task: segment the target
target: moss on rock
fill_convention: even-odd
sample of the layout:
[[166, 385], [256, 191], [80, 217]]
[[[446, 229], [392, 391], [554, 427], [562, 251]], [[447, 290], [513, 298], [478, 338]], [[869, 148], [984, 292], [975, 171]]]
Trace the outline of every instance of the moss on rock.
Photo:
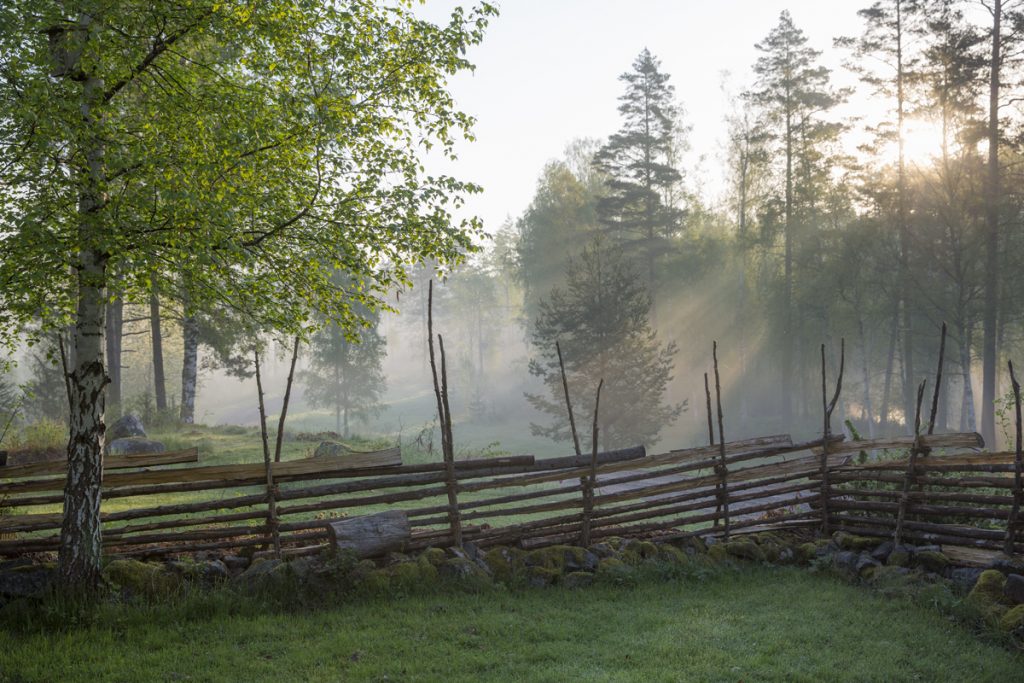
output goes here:
[[562, 585], [568, 589], [574, 589], [583, 588], [591, 585], [595, 579], [595, 575], [591, 573], [579, 571], [577, 572], [571, 572], [562, 577]]
[[710, 546], [707, 555], [710, 559], [716, 562], [722, 562], [730, 560], [730, 556], [725, 547], [725, 544], [721, 543], [717, 543]]
[[991, 569], [982, 572], [968, 596], [970, 600], [984, 604], [1005, 604], [1007, 601], [1003, 593], [1003, 589], [1007, 580], [1004, 574], [997, 570]]
[[1024, 631], [1024, 603], [1013, 608], [1006, 612], [999, 621], [999, 625], [1002, 630], [1012, 632], [1019, 632]]
[[939, 573], [945, 570], [950, 563], [949, 558], [941, 552], [937, 551], [920, 551], [914, 554], [914, 560], [916, 564], [928, 571]]
[[631, 565], [636, 566], [640, 564], [645, 560], [657, 557], [659, 550], [657, 545], [651, 542], [632, 539], [626, 543], [621, 548], [621, 555], [624, 562]]
[[911, 554], [907, 550], [901, 549], [896, 549], [890, 553], [886, 561], [886, 565], [897, 567], [909, 567], [911, 563]]
[[420, 555], [421, 558], [426, 558], [427, 561], [434, 566], [437, 567], [444, 563], [448, 558], [446, 552], [440, 548], [430, 547], [423, 551]]
[[552, 585], [558, 582], [562, 574], [560, 568], [547, 567], [535, 565], [527, 567], [525, 575], [527, 584], [533, 587], [543, 587]]
[[743, 559], [758, 561], [765, 561], [765, 553], [762, 548], [750, 540], [746, 539], [739, 540], [729, 541], [723, 544], [726, 553], [731, 556]]
[[487, 551], [483, 559], [484, 562], [491, 571], [493, 577], [496, 582], [508, 584], [512, 583], [516, 573], [515, 561], [516, 557], [509, 548], [502, 546], [498, 546]]
[[873, 549], [879, 545], [879, 541], [874, 538], [858, 536], [841, 531], [837, 531], [832, 537], [832, 541], [841, 549], [860, 552]]
[[130, 559], [116, 559], [107, 564], [102, 573], [104, 578], [113, 585], [131, 594], [149, 597], [165, 597], [177, 590], [181, 585], [181, 578], [173, 572], [166, 571], [162, 565], [153, 564]]

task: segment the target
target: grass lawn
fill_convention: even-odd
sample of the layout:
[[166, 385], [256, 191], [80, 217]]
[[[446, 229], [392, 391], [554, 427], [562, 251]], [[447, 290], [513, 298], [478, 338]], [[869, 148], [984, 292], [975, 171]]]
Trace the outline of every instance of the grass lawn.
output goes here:
[[108, 608], [97, 625], [54, 634], [10, 634], [0, 641], [0, 681], [655, 681], [1024, 681], [1024, 657], [983, 641], [930, 608], [889, 599], [825, 576], [792, 569], [753, 568], [717, 574], [707, 580], [643, 581], [636, 587], [596, 586], [582, 590], [540, 589], [470, 594], [448, 592], [400, 598], [368, 598], [310, 613], [273, 614], [245, 599], [229, 609], [221, 603], [205, 614], [198, 606]]

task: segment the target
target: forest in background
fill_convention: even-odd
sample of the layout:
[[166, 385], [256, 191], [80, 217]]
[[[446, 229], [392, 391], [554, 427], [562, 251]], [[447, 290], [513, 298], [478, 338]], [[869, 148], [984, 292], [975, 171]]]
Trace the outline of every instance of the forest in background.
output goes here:
[[[723, 196], [704, 196], [696, 170], [686, 168], [688, 93], [677, 94], [655, 55], [643, 50], [622, 76], [621, 128], [602, 140], [578, 139], [541, 171], [534, 200], [519, 217], [489, 229], [491, 238], [438, 286], [434, 320], [451, 347], [454, 414], [480, 445], [568, 444], [553, 352], [560, 340], [582, 424], [588, 424], [597, 380], [608, 381], [603, 413], [619, 421], [602, 427], [607, 446], [664, 441], [674, 447], [704, 439], [703, 373], [709, 369], [712, 339], [719, 341], [727, 427], [736, 438], [764, 432], [814, 433], [820, 422], [820, 344], [834, 363], [841, 338], [846, 340], [846, 373], [841, 414], [864, 436], [903, 431], [918, 383], [936, 372], [940, 324], [950, 326], [938, 428], [1001, 433], [999, 409], [1008, 389], [1001, 368], [1021, 346], [1020, 264], [1021, 238], [1020, 175], [1022, 120], [1018, 110], [1022, 17], [1016, 3], [1004, 2], [990, 15], [971, 2], [883, 2], [862, 11], [863, 31], [835, 42], [862, 80], [855, 93], [832, 86], [833, 78], [787, 12], [766, 31], [745, 87], [734, 94], [722, 159], [728, 190]], [[171, 291], [143, 303], [113, 303], [107, 310], [108, 415], [133, 410], [152, 420], [255, 422], [255, 393], [247, 379], [252, 331], [223, 311], [191, 314]], [[302, 352], [294, 423], [297, 428], [351, 430], [413, 435], [432, 421], [426, 355], [426, 283], [435, 274], [430, 263], [414, 272], [414, 285], [388, 301], [402, 313], [371, 316], [358, 347], [329, 324]], [[67, 407], [55, 338], [24, 353], [15, 381], [29, 383], [24, 401], [9, 379], [5, 394], [26, 419], [64, 419]], [[891, 112], [880, 125], [837, 115], [844, 100], [869, 95]], [[271, 347], [291, 348], [289, 340], [270, 341], [268, 380], [282, 385], [288, 362]]]

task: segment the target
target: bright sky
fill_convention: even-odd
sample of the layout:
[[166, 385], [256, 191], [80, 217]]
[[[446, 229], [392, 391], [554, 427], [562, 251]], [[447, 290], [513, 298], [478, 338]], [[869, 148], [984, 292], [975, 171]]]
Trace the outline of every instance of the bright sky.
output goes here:
[[[832, 38], [841, 35], [860, 35], [862, 26], [856, 10], [871, 4], [869, 0], [503, 0], [500, 17], [493, 21], [482, 44], [469, 54], [477, 72], [458, 76], [450, 85], [460, 107], [477, 118], [477, 142], [461, 145], [457, 164], [431, 164], [432, 169], [482, 184], [485, 193], [470, 200], [469, 212], [483, 218], [488, 231], [494, 230], [509, 216], [519, 216], [531, 200], [540, 171], [548, 160], [559, 158], [568, 142], [579, 137], [604, 138], [618, 128], [617, 98], [623, 90], [618, 76], [629, 69], [636, 55], [646, 46], [660, 59], [693, 126], [691, 140], [695, 157], [706, 157], [699, 171], [690, 162], [690, 183], [699, 182], [712, 197], [722, 188], [721, 154], [727, 101], [722, 89], [723, 75], [729, 73], [730, 89], [737, 93], [749, 83], [758, 52], [754, 47], [776, 24], [781, 11], [788, 8], [797, 26], [802, 29], [841, 85], [855, 85], [854, 79], [839, 67], [847, 55], [832, 48]], [[431, 19], [441, 21], [454, 4], [468, 5], [472, 0], [429, 0], [421, 11]], [[868, 92], [857, 93], [861, 103]]]

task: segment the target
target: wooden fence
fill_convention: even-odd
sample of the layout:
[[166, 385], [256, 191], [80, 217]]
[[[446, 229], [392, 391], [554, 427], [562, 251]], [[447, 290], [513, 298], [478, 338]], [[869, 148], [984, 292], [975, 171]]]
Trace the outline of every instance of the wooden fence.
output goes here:
[[[766, 528], [801, 526], [829, 531], [839, 529], [866, 535], [1020, 552], [1020, 456], [1013, 453], [975, 453], [983, 444], [975, 433], [849, 441], [837, 437], [796, 444], [785, 434], [649, 455], [640, 447], [591, 455], [541, 459], [523, 456], [455, 461], [453, 473], [443, 463], [402, 465], [399, 449], [273, 463], [269, 474], [264, 464], [196, 466], [197, 450], [133, 458], [106, 458], [102, 516], [104, 549], [114, 556], [158, 556], [199, 550], [283, 547], [286, 554], [317, 552], [331, 541], [330, 521], [385, 510], [403, 510], [413, 528], [407, 549], [452, 545], [456, 527], [464, 540], [478, 545], [515, 544], [528, 548], [560, 543], [593, 542], [613, 535], [668, 539], [691, 535], [728, 535]], [[60, 463], [0, 467], [0, 557], [50, 551], [58, 548], [64, 480]], [[909, 457], [854, 464], [857, 453], [884, 449], [909, 451]]]

